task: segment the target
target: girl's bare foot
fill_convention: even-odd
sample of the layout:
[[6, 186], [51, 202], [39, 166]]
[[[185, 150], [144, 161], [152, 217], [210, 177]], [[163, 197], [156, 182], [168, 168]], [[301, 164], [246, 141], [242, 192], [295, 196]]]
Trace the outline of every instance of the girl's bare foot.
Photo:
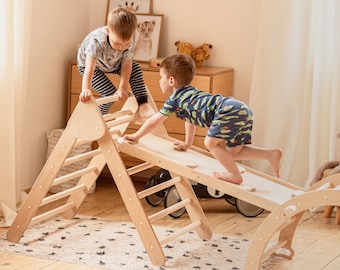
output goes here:
[[241, 184], [243, 180], [241, 175], [239, 174], [235, 174], [227, 172], [213, 172], [214, 175], [217, 179], [229, 182], [236, 184]]
[[276, 150], [271, 150], [270, 155], [270, 156], [269, 160], [273, 170], [276, 176], [276, 177], [280, 177], [281, 160], [282, 154], [282, 150], [280, 149], [274, 149]]

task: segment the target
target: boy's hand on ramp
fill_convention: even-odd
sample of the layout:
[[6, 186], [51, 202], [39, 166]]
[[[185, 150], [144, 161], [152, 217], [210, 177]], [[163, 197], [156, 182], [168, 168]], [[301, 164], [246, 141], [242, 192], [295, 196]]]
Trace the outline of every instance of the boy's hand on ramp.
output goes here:
[[126, 137], [126, 135], [123, 137], [121, 137], [117, 139], [117, 142], [121, 144], [121, 143], [126, 142], [130, 144], [134, 144], [138, 143], [138, 141], [130, 140]]
[[185, 151], [190, 147], [183, 142], [178, 140], [177, 140], [173, 142], [173, 149], [177, 151]]

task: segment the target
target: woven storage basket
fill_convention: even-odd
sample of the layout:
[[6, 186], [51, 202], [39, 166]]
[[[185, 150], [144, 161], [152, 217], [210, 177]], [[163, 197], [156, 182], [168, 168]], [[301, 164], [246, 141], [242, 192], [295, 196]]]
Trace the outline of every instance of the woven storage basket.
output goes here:
[[[87, 167], [90, 161], [90, 158], [85, 160], [79, 161], [63, 167], [58, 171], [57, 177], [65, 175], [70, 173]], [[63, 132], [63, 129], [53, 129], [55, 130], [48, 131], [47, 134], [48, 145], [47, 154], [47, 159], [51, 153], [58, 141]], [[77, 177], [68, 181], [55, 186], [50, 187], [50, 193], [57, 193], [75, 186], [81, 177]], [[92, 150], [91, 142], [89, 142], [72, 148], [68, 156], [69, 157], [78, 155], [86, 152]], [[96, 184], [95, 182], [90, 189], [89, 194], [95, 193]]]

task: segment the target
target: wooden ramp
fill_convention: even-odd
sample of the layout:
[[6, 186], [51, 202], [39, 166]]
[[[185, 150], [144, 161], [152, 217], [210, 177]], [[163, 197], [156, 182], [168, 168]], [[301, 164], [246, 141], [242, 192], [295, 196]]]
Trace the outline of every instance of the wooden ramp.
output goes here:
[[[305, 190], [299, 187], [262, 173], [251, 168], [239, 165], [244, 180], [242, 185], [237, 185], [216, 179], [213, 175], [213, 171], [222, 171], [225, 169], [208, 152], [198, 148], [194, 148], [184, 152], [173, 150], [173, 144], [174, 138], [149, 134], [144, 137], [136, 144], [131, 144], [121, 139], [118, 139], [120, 151], [154, 164], [158, 166], [202, 184], [270, 211], [271, 213], [259, 227], [252, 241], [248, 252], [245, 269], [259, 269], [262, 261], [273, 254], [289, 258], [293, 257], [294, 252], [291, 246], [296, 227], [304, 212], [308, 209], [316, 206], [331, 205], [340, 205], [340, 174], [329, 177], [319, 182], [308, 190]], [[277, 251], [282, 248], [289, 252], [277, 253]], [[273, 237], [278, 234], [278, 238], [273, 240]], [[194, 162], [195, 166], [191, 166]], [[190, 164], [189, 168], [186, 164]]]
[[[277, 252], [281, 248], [288, 250], [288, 254], [282, 255], [290, 258], [295, 254], [291, 246], [296, 227], [305, 210], [315, 206], [332, 205], [340, 205], [340, 176], [336, 175], [326, 178], [307, 190], [298, 187], [244, 166], [239, 166], [243, 171], [244, 182], [241, 186], [222, 181], [213, 177], [212, 172], [224, 170], [221, 166], [208, 152], [195, 147], [185, 152], [180, 152], [173, 150], [173, 138], [168, 137], [164, 129], [157, 129], [153, 134], [149, 134], [144, 137], [136, 144], [130, 144], [121, 138], [130, 122], [134, 121], [137, 108], [134, 98], [130, 97], [121, 111], [103, 117], [98, 109], [98, 104], [113, 102], [111, 97], [78, 104], [64, 132], [37, 179], [15, 220], [7, 233], [7, 240], [14, 242], [18, 242], [30, 223], [46, 219], [61, 213], [67, 218], [72, 218], [75, 214], [103, 167], [107, 164], [128, 211], [152, 263], [159, 266], [165, 264], [165, 256], [161, 246], [179, 236], [191, 230], [195, 230], [201, 239], [210, 239], [212, 234], [207, 221], [190, 183], [189, 179], [210, 187], [270, 211], [270, 214], [259, 227], [250, 245], [244, 269], [259, 269], [262, 260]], [[159, 240], [155, 234], [152, 225], [156, 221], [183, 207], [187, 210], [191, 223], [165, 239]], [[150, 216], [146, 215], [140, 200], [175, 184], [180, 197], [181, 201]], [[137, 193], [130, 175], [154, 166], [166, 169], [171, 172], [172, 179]], [[87, 168], [62, 177], [56, 178], [58, 171], [61, 167], [86, 158], [92, 158]], [[87, 153], [71, 158], [66, 158], [73, 146], [87, 141], [97, 141], [99, 148]], [[46, 196], [51, 185], [59, 183], [81, 176], [78, 184], [73, 188], [50, 196]], [[127, 170], [121, 158], [121, 152], [140, 159], [146, 162]], [[36, 215], [40, 207], [65, 197], [68, 198], [65, 204], [42, 214]]]

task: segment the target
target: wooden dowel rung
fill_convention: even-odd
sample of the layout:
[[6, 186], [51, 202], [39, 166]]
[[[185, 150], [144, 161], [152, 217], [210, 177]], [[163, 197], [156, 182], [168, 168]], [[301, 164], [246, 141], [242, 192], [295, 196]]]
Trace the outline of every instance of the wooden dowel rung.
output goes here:
[[99, 105], [105, 104], [108, 103], [115, 102], [119, 100], [119, 96], [117, 95], [112, 95], [110, 96], [104, 97], [96, 99], [96, 103]]
[[149, 216], [149, 220], [152, 224], [153, 223], [158, 220], [169, 214], [174, 212], [184, 207], [190, 203], [192, 201], [189, 199], [185, 199], [172, 205], [171, 206], [164, 209], [154, 214]]
[[139, 164], [137, 165], [127, 169], [127, 171], [129, 175], [133, 175], [140, 172], [148, 169], [154, 167], [154, 165], [148, 162], [143, 162], [145, 163]]
[[141, 199], [146, 197], [157, 192], [167, 188], [181, 181], [181, 179], [178, 175], [177, 177], [171, 179], [156, 185], [149, 188], [145, 190], [138, 192], [138, 197]]
[[108, 121], [106, 125], [107, 125], [108, 128], [112, 128], [111, 127], [126, 123], [128, 123], [134, 120], [135, 118], [135, 116], [133, 115], [131, 116], [129, 116], [122, 118], [110, 121]]
[[44, 198], [40, 206], [42, 206], [58, 200], [66, 197], [70, 195], [74, 192], [78, 190], [83, 189], [85, 193], [86, 191], [86, 185], [84, 184], [80, 184], [68, 189], [62, 191]]
[[91, 141], [85, 140], [77, 139], [74, 145], [72, 146], [74, 147], [89, 143], [91, 143]]
[[119, 111], [107, 114], [103, 116], [105, 122], [108, 121], [115, 119], [121, 116], [128, 115], [133, 115], [133, 112], [130, 110], [123, 110]]
[[43, 220], [45, 220], [51, 217], [56, 216], [56, 215], [66, 211], [74, 207], [76, 207], [75, 206], [74, 202], [69, 202], [64, 205], [60, 206], [49, 211], [36, 216], [32, 218], [31, 224], [32, 223], [34, 223], [39, 222]]
[[[119, 96], [115, 94], [110, 96], [104, 97], [103, 97], [96, 99], [96, 103], [99, 105], [108, 103], [117, 101], [119, 100]], [[128, 92], [128, 95], [129, 97], [133, 95], [132, 94], [131, 92]]]
[[95, 166], [90, 166], [85, 168], [74, 172], [67, 174], [66, 175], [55, 178], [51, 186], [55, 186], [57, 185], [81, 176], [88, 173], [94, 172], [99, 169]]
[[263, 253], [261, 261], [262, 260], [263, 260], [267, 258], [275, 252], [280, 248], [286, 245], [287, 244], [287, 240], [283, 240], [279, 242], [278, 242]]
[[120, 130], [116, 129], [109, 129], [110, 134], [113, 136], [113, 135], [117, 135], [119, 137], [123, 136], [122, 135]]
[[177, 231], [169, 236], [165, 238], [160, 241], [159, 242], [161, 246], [167, 243], [192, 230], [201, 225], [201, 221], [197, 220], [195, 221], [183, 228]]
[[78, 155], [67, 158], [63, 164], [63, 166], [66, 166], [73, 163], [78, 162], [83, 160], [88, 159], [99, 154], [101, 154], [101, 149], [96, 149]]

